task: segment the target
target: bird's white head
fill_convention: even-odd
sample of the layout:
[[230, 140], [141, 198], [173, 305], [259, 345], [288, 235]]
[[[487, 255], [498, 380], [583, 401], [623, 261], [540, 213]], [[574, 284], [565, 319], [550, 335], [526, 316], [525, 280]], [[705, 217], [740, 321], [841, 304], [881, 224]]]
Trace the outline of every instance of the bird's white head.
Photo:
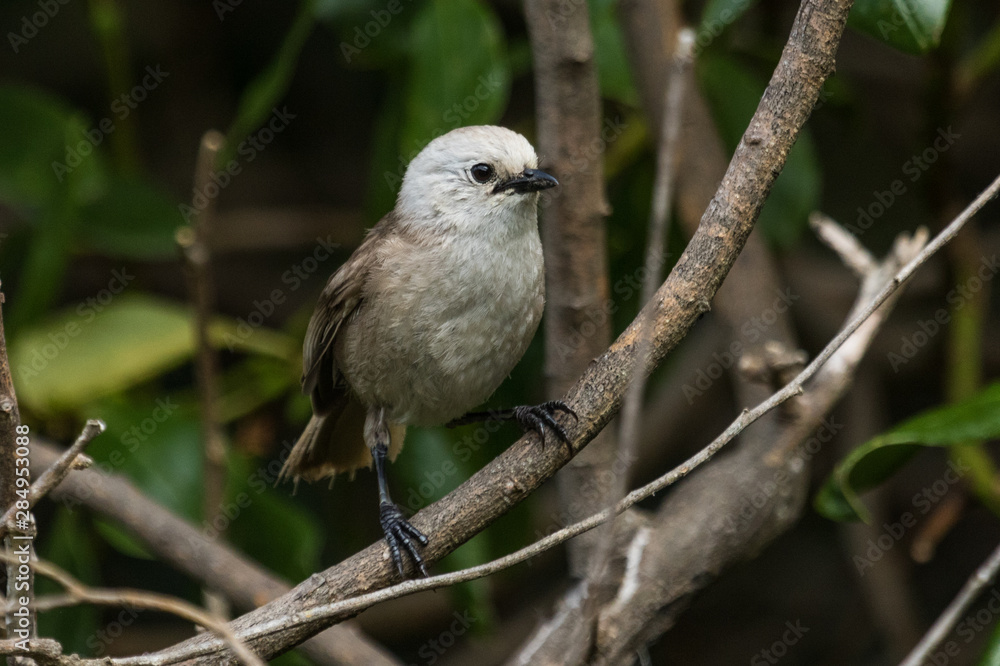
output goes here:
[[497, 126], [471, 126], [453, 130], [433, 140], [411, 161], [404, 176], [397, 203], [397, 212], [406, 223], [441, 228], [444, 224], [458, 231], [520, 232], [537, 223], [536, 208], [539, 191], [558, 185], [554, 177], [538, 169], [537, 157], [531, 144], [519, 133]]

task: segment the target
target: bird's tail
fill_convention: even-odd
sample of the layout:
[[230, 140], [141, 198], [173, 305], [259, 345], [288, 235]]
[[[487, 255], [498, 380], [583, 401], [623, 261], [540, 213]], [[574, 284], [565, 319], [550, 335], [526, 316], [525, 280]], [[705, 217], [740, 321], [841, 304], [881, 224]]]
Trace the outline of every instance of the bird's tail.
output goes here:
[[[346, 472], [352, 476], [359, 467], [371, 467], [371, 454], [363, 436], [366, 411], [362, 405], [351, 399], [342, 409], [323, 416], [313, 415], [299, 439], [293, 447], [278, 476], [278, 482], [292, 477], [296, 481], [302, 479], [311, 482]], [[395, 425], [390, 427], [390, 458], [394, 460], [402, 446], [405, 435], [405, 426]]]

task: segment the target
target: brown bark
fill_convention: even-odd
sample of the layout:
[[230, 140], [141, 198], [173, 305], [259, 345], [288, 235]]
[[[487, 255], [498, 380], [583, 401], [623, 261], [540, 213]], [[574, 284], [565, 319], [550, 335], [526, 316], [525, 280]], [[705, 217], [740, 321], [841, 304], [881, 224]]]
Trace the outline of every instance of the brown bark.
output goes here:
[[[545, 252], [547, 304], [545, 324], [547, 394], [554, 398], [564, 395], [591, 361], [606, 349], [611, 339], [610, 317], [605, 310], [609, 294], [607, 271], [605, 217], [609, 211], [604, 189], [603, 150], [594, 150], [600, 144], [601, 105], [587, 3], [570, 4], [560, 0], [527, 0], [525, 7], [534, 60], [538, 129], [542, 168], [551, 170], [561, 185], [543, 200], [542, 231]], [[599, 472], [611, 468], [617, 446], [612, 429], [602, 432], [581, 455], [574, 458], [558, 476], [561, 512], [571, 523], [607, 506], [612, 487]], [[569, 543], [570, 569], [577, 576], [585, 574], [585, 565], [598, 533], [589, 533]]]

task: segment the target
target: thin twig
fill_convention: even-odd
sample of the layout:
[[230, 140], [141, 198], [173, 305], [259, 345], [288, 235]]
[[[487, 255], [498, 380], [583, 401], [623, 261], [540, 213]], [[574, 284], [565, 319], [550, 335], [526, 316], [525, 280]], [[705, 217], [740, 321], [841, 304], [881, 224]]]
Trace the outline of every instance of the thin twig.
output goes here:
[[[52, 466], [48, 467], [36, 481], [31, 485], [27, 499], [29, 510], [35, 506], [40, 499], [44, 497], [63, 480], [70, 471], [78, 468], [79, 457], [92, 440], [104, 431], [106, 427], [102, 420], [88, 420], [77, 440], [66, 450]], [[11, 506], [0, 520], [0, 534], [4, 534], [9, 523], [14, 520], [16, 512], [16, 506]]]
[[[212, 524], [224, 497], [226, 477], [226, 452], [222, 430], [218, 415], [218, 364], [214, 348], [211, 344], [208, 331], [214, 309], [215, 291], [211, 273], [211, 259], [210, 240], [215, 198], [211, 197], [204, 205], [199, 206], [197, 199], [202, 197], [212, 183], [217, 157], [225, 142], [224, 135], [211, 129], [202, 136], [195, 170], [193, 207], [196, 212], [190, 226], [179, 229], [176, 238], [187, 264], [190, 296], [195, 308], [195, 329], [197, 380], [200, 405], [204, 469], [203, 517], [208, 524]], [[222, 617], [228, 614], [227, 605], [222, 597], [205, 588], [206, 606]]]
[[[668, 83], [665, 89], [665, 97], [651, 210], [640, 303], [640, 309], [652, 298], [660, 281], [667, 250], [669, 214], [672, 208], [675, 188], [675, 169], [689, 68], [692, 64], [695, 36], [693, 30], [685, 29], [679, 33]], [[619, 445], [620, 457], [627, 466], [636, 458], [643, 398], [648, 377], [641, 369], [647, 366], [653, 338], [653, 310], [648, 310], [642, 318], [638, 336], [638, 347], [631, 381], [623, 399], [620, 418]], [[613, 541], [613, 531], [609, 528], [600, 542], [601, 546], [591, 561], [590, 578], [594, 583], [602, 577]], [[607, 503], [609, 507], [616, 505], [625, 494], [629, 475], [627, 468], [617, 475]]]
[[[731, 440], [763, 415], [804, 390], [803, 385], [814, 376], [834, 354], [899, 288], [916, 270], [947, 243], [1000, 189], [999, 177], [950, 224], [897, 272], [894, 276], [850, 322], [844, 326], [812, 362], [782, 389], [751, 410], [744, 410], [729, 427], [706, 447], [672, 470], [650, 483], [631, 492], [613, 508], [606, 509], [537, 541], [515, 552], [482, 565], [447, 574], [408, 581], [372, 592], [329, 604], [318, 605], [256, 625], [241, 633], [242, 639], [250, 641], [300, 625], [310, 624], [322, 618], [353, 615], [375, 604], [417, 592], [438, 588], [483, 577], [522, 562], [571, 538], [594, 528], [641, 501], [674, 484], [708, 461]], [[167, 664], [212, 653], [216, 648], [209, 644], [201, 644], [181, 653], [170, 653], [150, 664]], [[121, 666], [138, 666], [138, 662], [114, 661]], [[996, 567], [1000, 567], [1000, 548], [998, 550]]]
[[[152, 592], [124, 588], [120, 589], [94, 588], [85, 585], [66, 571], [48, 561], [36, 560], [31, 565], [37, 573], [52, 579], [66, 590], [67, 596], [47, 598], [44, 603], [35, 602], [40, 611], [86, 603], [110, 606], [125, 606], [168, 613], [202, 626], [215, 633], [226, 642], [240, 661], [249, 666], [264, 666], [264, 662], [249, 649], [233, 632], [225, 621], [220, 620], [204, 610], [179, 598]], [[0, 558], [8, 563], [18, 561], [12, 552], [0, 552]], [[8, 602], [6, 611], [11, 610], [12, 604]]]
[[813, 212], [809, 218], [810, 224], [819, 238], [829, 247], [837, 253], [846, 266], [852, 270], [858, 277], [863, 278], [877, 268], [877, 262], [868, 250], [862, 246], [855, 236], [821, 212]]
[[931, 651], [946, 637], [967, 607], [978, 597], [983, 590], [995, 580], [1000, 569], [1000, 545], [996, 548], [965, 584], [959, 593], [935, 622], [918, 644], [900, 664], [900, 666], [919, 666], [924, 663]]

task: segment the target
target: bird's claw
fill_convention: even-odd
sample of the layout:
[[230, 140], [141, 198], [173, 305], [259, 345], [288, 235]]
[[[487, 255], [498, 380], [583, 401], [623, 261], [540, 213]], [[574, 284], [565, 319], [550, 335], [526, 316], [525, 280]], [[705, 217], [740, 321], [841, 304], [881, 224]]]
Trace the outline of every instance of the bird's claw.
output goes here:
[[426, 548], [429, 542], [426, 536], [407, 521], [402, 512], [396, 505], [390, 502], [381, 502], [379, 510], [380, 514], [380, 521], [391, 556], [401, 577], [406, 578], [401, 548], [407, 552], [422, 576], [426, 577], [429, 575], [424, 562], [417, 548], [417, 543]]
[[513, 415], [524, 431], [533, 431], [539, 434], [543, 447], [546, 439], [546, 428], [550, 429], [567, 447], [572, 453], [571, 440], [562, 425], [558, 423], [553, 416], [555, 412], [560, 411], [571, 415], [575, 420], [579, 420], [577, 414], [567, 405], [563, 401], [555, 400], [532, 406], [521, 406], [513, 408]]

